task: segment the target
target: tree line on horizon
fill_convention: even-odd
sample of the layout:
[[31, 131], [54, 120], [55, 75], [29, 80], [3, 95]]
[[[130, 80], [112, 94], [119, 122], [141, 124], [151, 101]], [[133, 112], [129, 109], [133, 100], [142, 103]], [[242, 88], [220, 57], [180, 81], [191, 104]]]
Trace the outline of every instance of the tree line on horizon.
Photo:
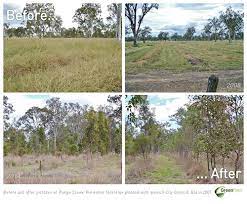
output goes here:
[[86, 154], [92, 156], [95, 152], [103, 155], [111, 153], [121, 154], [121, 128], [122, 122], [121, 95], [116, 95], [114, 96], [108, 96], [108, 105], [100, 106], [97, 108], [87, 105], [82, 106], [78, 103], [71, 103], [73, 102], [64, 103], [58, 98], [54, 97], [47, 100], [45, 107], [32, 107], [27, 110], [25, 114], [15, 119], [11, 115], [15, 112], [13, 105], [9, 101], [7, 96], [4, 96], [4, 156], [11, 155], [15, 155], [22, 156], [26, 154], [39, 155], [45, 155], [50, 154], [55, 155], [60, 154], [73, 155]]
[[121, 27], [122, 23], [121, 14], [122, 11], [121, 4], [112, 3], [107, 6], [109, 14], [105, 23], [101, 16], [102, 12], [100, 4], [95, 3], [83, 3], [80, 8], [76, 9], [75, 13], [73, 17], [72, 21], [78, 24], [78, 27], [67, 28], [63, 27], [63, 21], [61, 17], [55, 14], [55, 6], [51, 3], [27, 3], [23, 9], [27, 14], [35, 14], [41, 11], [47, 15], [47, 20], [43, 21], [38, 14], [37, 19], [23, 21], [22, 24], [23, 25], [16, 28], [11, 26], [9, 23], [4, 23], [4, 36], [9, 38], [13, 37], [17, 37], [19, 38], [23, 37], [56, 38], [62, 37], [65, 38], [114, 38], [121, 39]]
[[[126, 41], [133, 41], [133, 45], [136, 46], [137, 44], [137, 40], [141, 40], [144, 44], [147, 41], [165, 41], [169, 40], [173, 41], [177, 41], [198, 40], [198, 41], [205, 40], [212, 41], [213, 39], [216, 43], [217, 40], [227, 40], [230, 42], [233, 40], [243, 40], [244, 34], [244, 23], [243, 19], [244, 17], [244, 13], [233, 9], [231, 6], [227, 7], [225, 11], [221, 11], [218, 16], [208, 19], [208, 21], [199, 35], [196, 35], [197, 32], [195, 26], [188, 26], [184, 34], [170, 33], [166, 31], [162, 31], [157, 35], [152, 35], [152, 28], [149, 26], [141, 27], [144, 18], [149, 11], [159, 8], [159, 4], [126, 4], [125, 11], [126, 16], [129, 21], [129, 25], [125, 27]], [[142, 12], [138, 21], [137, 14], [138, 7], [142, 7]]]
[[[145, 161], [149, 158], [151, 153], [156, 154], [163, 154], [170, 153], [173, 155], [177, 155], [185, 161], [191, 158], [198, 163], [206, 162], [208, 178], [210, 178], [214, 168], [226, 168], [227, 163], [229, 166], [229, 159], [232, 164], [231, 168], [235, 173], [242, 168], [243, 162], [244, 141], [243, 136], [243, 122], [244, 118], [243, 105], [243, 96], [225, 96], [215, 95], [211, 96], [205, 95], [198, 96], [194, 95], [189, 97], [189, 103], [178, 109], [176, 113], [170, 117], [169, 121], [164, 122], [160, 122], [156, 120], [154, 111], [151, 110], [147, 96], [142, 96], [134, 95], [128, 100], [126, 108], [128, 113], [126, 120], [126, 140], [125, 147], [126, 155], [133, 156], [141, 155]], [[235, 178], [235, 183], [240, 183], [240, 178]], [[216, 181], [216, 177], [212, 178]]]

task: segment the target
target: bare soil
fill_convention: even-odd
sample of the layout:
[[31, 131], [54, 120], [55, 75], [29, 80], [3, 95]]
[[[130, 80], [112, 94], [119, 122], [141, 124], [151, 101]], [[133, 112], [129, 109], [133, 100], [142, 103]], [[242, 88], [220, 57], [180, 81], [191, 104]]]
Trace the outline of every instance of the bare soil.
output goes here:
[[195, 72], [197, 71], [176, 72], [165, 70], [151, 70], [153, 71], [143, 73], [133, 74], [126, 74], [126, 91], [129, 92], [206, 92], [208, 80], [208, 77], [213, 74], [219, 77], [219, 82], [217, 92], [243, 92], [243, 70], [229, 70], [209, 71]]

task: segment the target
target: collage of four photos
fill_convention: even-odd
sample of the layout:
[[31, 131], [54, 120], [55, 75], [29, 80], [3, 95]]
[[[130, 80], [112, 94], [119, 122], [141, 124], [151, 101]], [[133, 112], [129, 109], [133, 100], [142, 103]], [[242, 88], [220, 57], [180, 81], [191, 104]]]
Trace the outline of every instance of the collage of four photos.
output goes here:
[[244, 17], [244, 3], [172, 3], [164, 1], [160, 3], [85, 3], [79, 0], [68, 2], [55, 0], [50, 3], [35, 3], [22, 0], [18, 1], [4, 1], [3, 8], [3, 152], [3, 184], [244, 184]]

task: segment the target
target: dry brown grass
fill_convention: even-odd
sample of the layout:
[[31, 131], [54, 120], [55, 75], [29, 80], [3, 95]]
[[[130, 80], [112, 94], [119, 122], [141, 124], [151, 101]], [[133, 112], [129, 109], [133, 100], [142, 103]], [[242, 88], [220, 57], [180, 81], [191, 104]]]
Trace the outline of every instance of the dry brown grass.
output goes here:
[[100, 92], [121, 91], [121, 44], [115, 39], [91, 39], [73, 38], [67, 39], [63, 38], [47, 39], [22, 39], [12, 38], [4, 41], [4, 90], [7, 92]]
[[[93, 158], [87, 161], [85, 155], [71, 156], [63, 155], [63, 158], [50, 155], [43, 155], [39, 156], [29, 155], [25, 155], [21, 157], [13, 156], [8, 156], [4, 157], [4, 183], [7, 184], [110, 184], [121, 183], [121, 156], [119, 155], [110, 154], [103, 156], [97, 155], [93, 155]], [[40, 160], [42, 165], [41, 172], [40, 169]]]
[[149, 183], [152, 181], [147, 177], [145, 175], [146, 173], [152, 171], [155, 167], [155, 162], [156, 158], [155, 155], [150, 155], [149, 154], [148, 159], [144, 160], [142, 156], [127, 156], [126, 159], [126, 183], [134, 184], [143, 183]]
[[[235, 179], [218, 179], [215, 181], [212, 179], [208, 179], [200, 180], [202, 179], [197, 179], [197, 176], [207, 176], [207, 169], [206, 156], [201, 154], [197, 161], [193, 159], [192, 155], [188, 155], [187, 157], [182, 157], [177, 154], [171, 154], [167, 153], [170, 157], [174, 158], [174, 159], [178, 165], [181, 165], [186, 173], [186, 174], [190, 179], [194, 180], [194, 183], [203, 184], [233, 184], [235, 183]], [[234, 164], [235, 156], [233, 153], [230, 157], [225, 159], [225, 169], [227, 169], [227, 171], [234, 171]], [[222, 168], [223, 168], [222, 163], [222, 158], [216, 158], [216, 167], [218, 171]], [[239, 169], [243, 172], [243, 159], [240, 160], [240, 165]], [[240, 176], [240, 183], [243, 183], [243, 176]]]

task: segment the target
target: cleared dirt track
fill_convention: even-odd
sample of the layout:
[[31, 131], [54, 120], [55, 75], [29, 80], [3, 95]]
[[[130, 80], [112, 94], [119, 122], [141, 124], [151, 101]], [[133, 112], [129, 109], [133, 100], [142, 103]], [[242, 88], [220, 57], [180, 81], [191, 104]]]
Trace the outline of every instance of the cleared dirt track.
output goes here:
[[193, 71], [189, 71], [178, 73], [170, 71], [158, 70], [150, 70], [152, 71], [142, 73], [134, 74], [126, 74], [126, 91], [129, 92], [205, 92], [207, 88], [208, 77], [213, 74], [217, 75], [219, 78], [219, 83], [217, 92], [239, 92], [243, 91], [243, 70], [231, 70], [207, 71], [197, 72]]

